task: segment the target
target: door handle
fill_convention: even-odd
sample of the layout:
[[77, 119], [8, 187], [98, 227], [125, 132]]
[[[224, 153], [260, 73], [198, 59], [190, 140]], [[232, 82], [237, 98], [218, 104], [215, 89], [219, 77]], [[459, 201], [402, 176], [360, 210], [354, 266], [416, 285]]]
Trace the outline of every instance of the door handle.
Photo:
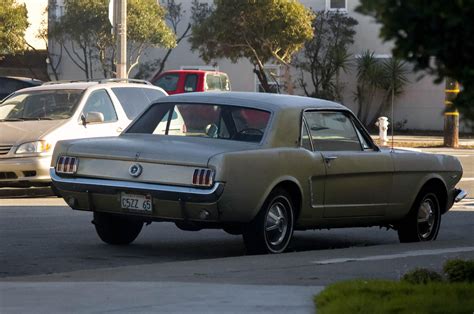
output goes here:
[[332, 161], [338, 158], [337, 156], [325, 156], [323, 157], [326, 163], [327, 164], [328, 164]]

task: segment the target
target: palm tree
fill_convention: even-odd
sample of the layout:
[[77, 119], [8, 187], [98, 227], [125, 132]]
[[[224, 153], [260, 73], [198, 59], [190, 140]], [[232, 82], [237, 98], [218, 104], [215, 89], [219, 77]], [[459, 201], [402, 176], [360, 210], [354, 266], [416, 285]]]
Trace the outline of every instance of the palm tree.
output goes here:
[[[374, 117], [369, 125], [373, 125], [378, 117], [385, 114], [389, 106], [393, 109], [395, 99], [403, 93], [405, 85], [409, 82], [407, 76], [410, 72], [405, 61], [392, 57], [383, 61], [381, 67], [382, 75], [380, 79], [380, 87], [383, 93], [383, 97], [380, 105]], [[391, 114], [393, 120], [393, 111]]]
[[355, 101], [357, 102], [358, 106], [357, 116], [361, 119], [364, 124], [367, 124], [369, 112], [378, 89], [381, 87], [382, 67], [373, 53], [368, 50], [361, 54], [361, 56], [357, 58], [357, 89], [355, 95]]

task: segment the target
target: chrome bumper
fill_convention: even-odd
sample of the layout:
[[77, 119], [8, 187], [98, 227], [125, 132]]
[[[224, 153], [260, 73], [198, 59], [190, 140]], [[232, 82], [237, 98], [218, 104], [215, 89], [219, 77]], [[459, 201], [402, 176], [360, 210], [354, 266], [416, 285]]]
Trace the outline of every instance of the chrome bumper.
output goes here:
[[467, 196], [467, 192], [461, 189], [455, 189], [454, 196], [454, 202], [459, 202]]
[[217, 201], [220, 197], [224, 188], [224, 184], [220, 182], [216, 182], [212, 188], [206, 189], [147, 183], [137, 182], [121, 181], [87, 178], [61, 177], [56, 174], [55, 169], [51, 166], [50, 174], [54, 188], [61, 194], [61, 192], [76, 192], [89, 193], [112, 194], [116, 194], [123, 191], [147, 193], [155, 197], [163, 200], [167, 200], [202, 203], [212, 203]]

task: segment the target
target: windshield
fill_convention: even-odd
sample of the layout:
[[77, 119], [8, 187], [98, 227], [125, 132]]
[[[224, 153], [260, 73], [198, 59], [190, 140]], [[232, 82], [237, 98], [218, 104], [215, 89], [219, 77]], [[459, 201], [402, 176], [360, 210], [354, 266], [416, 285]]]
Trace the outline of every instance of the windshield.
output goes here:
[[68, 119], [72, 116], [81, 97], [83, 90], [45, 90], [41, 91], [33, 91], [14, 94], [3, 101], [0, 105], [0, 121], [48, 120]]
[[269, 112], [257, 109], [234, 106], [208, 105], [200, 104], [162, 104], [158, 103], [150, 107], [141, 117], [136, 120], [126, 133], [137, 133], [167, 135], [173, 135], [191, 137], [201, 137], [242, 141], [251, 142], [260, 142], [267, 128], [270, 116]]

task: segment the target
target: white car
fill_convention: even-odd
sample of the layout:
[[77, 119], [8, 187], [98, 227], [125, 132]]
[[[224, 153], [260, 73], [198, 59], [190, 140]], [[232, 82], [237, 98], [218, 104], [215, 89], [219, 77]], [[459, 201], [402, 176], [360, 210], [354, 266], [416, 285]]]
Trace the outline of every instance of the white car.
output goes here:
[[[168, 94], [165, 91], [144, 81], [140, 83], [129, 80], [103, 80], [94, 82], [58, 83], [47, 84], [37, 87], [22, 89], [12, 94], [0, 103], [0, 187], [23, 187], [49, 185], [51, 181], [49, 171], [53, 149], [58, 140], [119, 135], [129, 124], [136, 117], [152, 102]], [[183, 120], [174, 119], [177, 129], [184, 129]]]

